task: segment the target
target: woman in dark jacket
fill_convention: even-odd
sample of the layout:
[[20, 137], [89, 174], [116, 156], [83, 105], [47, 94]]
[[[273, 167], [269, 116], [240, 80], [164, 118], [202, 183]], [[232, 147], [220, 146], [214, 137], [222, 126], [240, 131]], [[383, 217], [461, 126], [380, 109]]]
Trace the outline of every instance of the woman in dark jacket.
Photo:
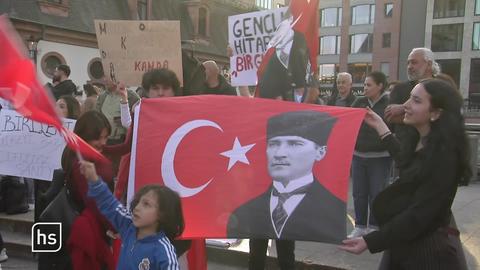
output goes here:
[[373, 204], [373, 213], [381, 228], [362, 237], [345, 240], [342, 249], [359, 255], [368, 248], [371, 253], [386, 251], [380, 269], [466, 269], [465, 259], [459, 238], [459, 233], [454, 223], [451, 208], [458, 185], [467, 184], [471, 176], [468, 147], [463, 118], [461, 114], [462, 100], [458, 92], [443, 81], [431, 79], [420, 82], [415, 86], [409, 99], [404, 105], [405, 109], [404, 123], [413, 126], [416, 131], [402, 141], [402, 148], [380, 116], [369, 110], [365, 120], [367, 124], [374, 128], [400, 167], [400, 178], [379, 194]]
[[[374, 199], [380, 191], [384, 189], [387, 183], [392, 161], [390, 155], [373, 128], [363, 123], [360, 129], [357, 139], [352, 164], [353, 198], [355, 214], [355, 227], [347, 238], [353, 238], [361, 236], [371, 231], [378, 229], [378, 225], [374, 217], [369, 210]], [[389, 103], [388, 95], [385, 92], [387, 84], [386, 77], [382, 72], [372, 72], [366, 78], [364, 84], [364, 96], [357, 99], [352, 105], [352, 107], [363, 108], [369, 107], [383, 119], [385, 109]]]

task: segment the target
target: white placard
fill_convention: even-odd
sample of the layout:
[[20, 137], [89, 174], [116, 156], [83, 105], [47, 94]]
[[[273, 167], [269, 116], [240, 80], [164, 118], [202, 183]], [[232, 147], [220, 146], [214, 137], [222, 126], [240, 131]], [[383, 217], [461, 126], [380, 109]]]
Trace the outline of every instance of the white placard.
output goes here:
[[229, 44], [233, 51], [233, 55], [230, 59], [231, 82], [233, 86], [257, 85], [257, 71], [268, 45], [283, 17], [287, 10], [287, 7], [275, 9], [248, 13], [233, 16], [229, 16], [228, 20], [229, 38]]
[[[62, 153], [66, 144], [64, 139], [59, 133], [56, 128], [50, 125], [35, 122], [23, 116], [12, 110], [2, 109], [0, 112], [0, 174], [32, 178], [51, 181], [53, 175], [53, 171], [61, 167], [61, 159]], [[63, 126], [72, 131], [77, 121], [70, 119], [63, 119]]]

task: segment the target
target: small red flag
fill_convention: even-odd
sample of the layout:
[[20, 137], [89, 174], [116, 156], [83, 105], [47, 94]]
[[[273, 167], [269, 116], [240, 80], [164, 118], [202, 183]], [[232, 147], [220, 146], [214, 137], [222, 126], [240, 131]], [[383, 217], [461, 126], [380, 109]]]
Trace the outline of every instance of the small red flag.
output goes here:
[[0, 48], [3, 48], [0, 52], [0, 97], [5, 99], [11, 103], [17, 112], [34, 121], [51, 125], [58, 129], [65, 139], [69, 147], [79, 152], [90, 159], [107, 161], [105, 157], [75, 134], [62, 126], [62, 122], [56, 112], [53, 100], [49, 95], [47, 90], [40, 84], [37, 78], [34, 65], [32, 61], [26, 57], [24, 46], [20, 38], [6, 16], [4, 15], [0, 17]]

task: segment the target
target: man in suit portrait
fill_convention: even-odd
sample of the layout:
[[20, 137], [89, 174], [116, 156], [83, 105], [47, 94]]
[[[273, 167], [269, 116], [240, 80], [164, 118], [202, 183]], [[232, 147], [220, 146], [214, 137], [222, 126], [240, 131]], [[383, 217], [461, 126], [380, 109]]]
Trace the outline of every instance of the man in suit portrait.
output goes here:
[[239, 238], [280, 239], [319, 241], [331, 243], [340, 243], [345, 236], [346, 228], [345, 214], [346, 204], [322, 186], [318, 180], [313, 174], [313, 168], [316, 162], [320, 162], [327, 154], [327, 140], [337, 119], [326, 113], [314, 111], [296, 111], [278, 114], [268, 119], [267, 124], [267, 145], [266, 150], [268, 171], [273, 183], [266, 192], [239, 207], [231, 214], [227, 227], [227, 236]]

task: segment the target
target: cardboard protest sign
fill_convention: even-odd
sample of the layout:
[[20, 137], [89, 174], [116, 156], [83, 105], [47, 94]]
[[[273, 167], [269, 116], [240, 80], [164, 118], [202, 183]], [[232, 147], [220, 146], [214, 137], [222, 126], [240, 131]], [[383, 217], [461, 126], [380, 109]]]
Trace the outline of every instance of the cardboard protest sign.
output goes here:
[[[287, 102], [265, 99], [249, 99], [227, 96], [206, 96], [199, 96], [144, 100], [136, 113], [130, 167], [129, 196], [146, 184], [162, 184], [176, 191], [182, 199], [182, 206], [185, 219], [184, 238], [257, 238], [284, 239], [340, 243], [346, 236], [346, 204], [351, 161], [358, 131], [365, 114], [365, 109], [344, 108]], [[278, 194], [273, 198], [274, 188], [280, 192], [289, 192], [278, 189], [278, 184], [297, 190], [302, 187], [304, 196], [297, 205], [291, 205], [287, 219], [275, 214], [278, 207]]]
[[[2, 109], [0, 112], [0, 174], [5, 175], [9, 175], [46, 180], [52, 180], [54, 170], [61, 168], [61, 159], [62, 153], [66, 144], [65, 140], [54, 126], [35, 122], [23, 116], [12, 110]], [[69, 130], [73, 130], [75, 125], [76, 121], [71, 119], [63, 119], [63, 126]]]
[[182, 64], [180, 34], [180, 21], [131, 21], [109, 20], [95, 20], [95, 26], [97, 39], [105, 75], [116, 82], [122, 82], [129, 86], [137, 86], [141, 85], [142, 75], [149, 70], [159, 68], [168, 68], [175, 72], [183, 86]]
[[275, 9], [248, 13], [233, 16], [229, 16], [228, 20], [229, 38], [229, 43], [233, 51], [233, 55], [230, 59], [230, 69], [232, 73], [232, 86], [257, 85], [257, 70], [261, 62], [264, 53], [267, 49], [267, 46], [288, 8], [280, 8]]

